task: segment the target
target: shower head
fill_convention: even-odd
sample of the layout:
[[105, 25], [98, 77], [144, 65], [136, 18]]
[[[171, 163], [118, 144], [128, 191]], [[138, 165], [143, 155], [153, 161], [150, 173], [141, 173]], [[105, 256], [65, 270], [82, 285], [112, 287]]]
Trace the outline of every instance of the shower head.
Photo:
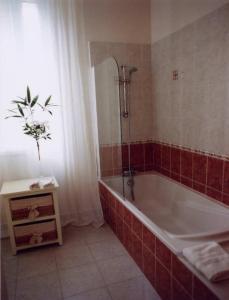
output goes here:
[[135, 72], [139, 70], [135, 67], [130, 67], [129, 72], [131, 75], [134, 71]]
[[129, 72], [130, 75], [132, 73], [138, 71], [138, 69], [137, 68], [133, 66], [122, 65], [120, 66], [123, 71], [125, 71]]
[[138, 70], [137, 68], [133, 66], [121, 65], [120, 67], [122, 71], [122, 74], [123, 78], [129, 77], [130, 78], [133, 72], [139, 71]]

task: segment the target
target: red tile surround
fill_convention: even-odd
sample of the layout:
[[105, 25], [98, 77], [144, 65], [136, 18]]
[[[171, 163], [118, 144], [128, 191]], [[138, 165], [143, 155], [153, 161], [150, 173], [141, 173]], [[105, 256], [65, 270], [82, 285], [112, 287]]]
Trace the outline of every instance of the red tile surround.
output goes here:
[[165, 145], [158, 143], [152, 143], [154, 162], [154, 169], [159, 172], [191, 188], [207, 195], [229, 206], [229, 162], [226, 158], [218, 157], [204, 153], [200, 153], [190, 150], [182, 149], [176, 146], [170, 145]]
[[[146, 171], [155, 170], [191, 188], [209, 196], [229, 206], [229, 159], [218, 157], [208, 154], [194, 151], [171, 145], [166, 145], [156, 142], [140, 142], [134, 144], [118, 146], [108, 146], [101, 147], [100, 152], [102, 157], [101, 162], [102, 175], [105, 176], [121, 174], [122, 169], [128, 169], [130, 157], [130, 166], [139, 171]], [[120, 156], [123, 160], [119, 164], [115, 163], [115, 157], [114, 153], [117, 153], [117, 148], [118, 147], [121, 152]]]
[[109, 225], [146, 276], [163, 300], [219, 300], [177, 257], [171, 252], [169, 248], [165, 245], [134, 215], [114, 196], [110, 192], [103, 184], [99, 183], [100, 197], [105, 220]]

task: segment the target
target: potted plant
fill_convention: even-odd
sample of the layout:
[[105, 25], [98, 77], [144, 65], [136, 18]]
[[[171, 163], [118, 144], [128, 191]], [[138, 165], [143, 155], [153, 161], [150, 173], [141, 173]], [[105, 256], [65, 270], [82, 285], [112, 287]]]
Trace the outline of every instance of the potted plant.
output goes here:
[[12, 103], [15, 106], [11, 109], [9, 109], [10, 115], [4, 119], [15, 118], [19, 118], [23, 120], [22, 127], [23, 133], [33, 138], [36, 144], [37, 149], [38, 153], [38, 158], [40, 162], [41, 157], [40, 152], [40, 140], [51, 140], [51, 133], [49, 132], [49, 128], [48, 121], [43, 122], [43, 121], [36, 120], [35, 116], [37, 112], [47, 114], [53, 115], [52, 110], [51, 112], [52, 107], [57, 106], [51, 103], [51, 95], [46, 99], [43, 104], [38, 101], [39, 96], [32, 97], [29, 87], [27, 86], [26, 92], [26, 96], [23, 98], [19, 97], [18, 96], [19, 100], [13, 100]]

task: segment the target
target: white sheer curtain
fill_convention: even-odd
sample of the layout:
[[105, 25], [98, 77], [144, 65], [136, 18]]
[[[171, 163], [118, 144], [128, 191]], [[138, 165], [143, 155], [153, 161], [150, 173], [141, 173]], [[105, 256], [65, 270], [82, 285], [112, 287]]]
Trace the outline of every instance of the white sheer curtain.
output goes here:
[[93, 223], [98, 225], [102, 223], [102, 214], [98, 196], [94, 130], [93, 105], [90, 95], [90, 71], [87, 46], [84, 35], [83, 9], [82, 0], [35, 0], [31, 1], [15, 0], [5, 0], [1, 2], [0, 13], [0, 65], [0, 184], [5, 180], [11, 180], [30, 177], [38, 175], [38, 162], [35, 143], [31, 138], [23, 135], [18, 119], [4, 120], [11, 101], [17, 96], [25, 96], [26, 88], [28, 84], [33, 95], [39, 94], [41, 100], [52, 94], [52, 101], [60, 105], [55, 109], [54, 117], [49, 120], [52, 134], [52, 141], [41, 143], [41, 155], [42, 175], [55, 175], [60, 184], [60, 199], [61, 215], [63, 224], [71, 222], [77, 225], [82, 225]]

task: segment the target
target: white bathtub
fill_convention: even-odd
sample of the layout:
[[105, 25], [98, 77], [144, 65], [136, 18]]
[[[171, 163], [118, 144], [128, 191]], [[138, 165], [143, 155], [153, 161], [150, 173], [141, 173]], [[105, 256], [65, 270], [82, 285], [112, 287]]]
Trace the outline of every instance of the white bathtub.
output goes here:
[[203, 281], [205, 285], [223, 300], [228, 300], [229, 290], [228, 280], [219, 284], [213, 284], [207, 280], [192, 266], [186, 261], [182, 255], [182, 249], [213, 240], [221, 244], [225, 250], [229, 252], [229, 208], [202, 194], [188, 188], [164, 176], [157, 173], [136, 175], [133, 181], [135, 181], [134, 190], [135, 201], [132, 201], [129, 188], [127, 185], [127, 178], [124, 179], [125, 183], [124, 189], [127, 194], [123, 198], [123, 192], [122, 177], [112, 177], [100, 180], [117, 199], [135, 215], [139, 218], [141, 222], [169, 248], [182, 262], [189, 270]]
[[[125, 178], [125, 185], [124, 189], [125, 193], [125, 198], [131, 202], [147, 217], [164, 231], [171, 237], [182, 238], [197, 238], [217, 235], [229, 232], [229, 209], [211, 200], [207, 197], [163, 176], [156, 174], [146, 174], [142, 175], [134, 176], [134, 202], [131, 198], [130, 189], [127, 183], [128, 178]], [[118, 192], [121, 196], [122, 192], [122, 177], [114, 177], [106, 180], [106, 182], [113, 190]]]

